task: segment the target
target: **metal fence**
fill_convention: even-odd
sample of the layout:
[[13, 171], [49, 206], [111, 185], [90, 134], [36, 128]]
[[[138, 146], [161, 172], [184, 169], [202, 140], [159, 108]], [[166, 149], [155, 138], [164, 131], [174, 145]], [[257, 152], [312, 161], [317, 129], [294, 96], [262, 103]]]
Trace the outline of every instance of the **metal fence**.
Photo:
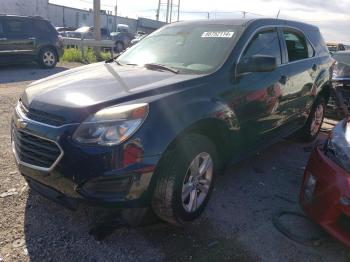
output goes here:
[[85, 57], [84, 50], [87, 50], [85, 49], [91, 47], [89, 48], [100, 47], [101, 49], [108, 50], [110, 53], [112, 59], [114, 56], [115, 41], [111, 40], [103, 40], [85, 39], [62, 37], [63, 41], [65, 47], [74, 47], [80, 49], [82, 53], [83, 58]]

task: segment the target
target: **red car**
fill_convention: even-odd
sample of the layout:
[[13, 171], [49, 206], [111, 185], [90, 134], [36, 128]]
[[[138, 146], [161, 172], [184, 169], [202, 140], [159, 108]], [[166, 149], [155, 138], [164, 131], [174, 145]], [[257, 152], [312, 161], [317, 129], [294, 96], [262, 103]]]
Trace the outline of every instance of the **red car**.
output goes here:
[[311, 155], [305, 171], [300, 196], [300, 203], [306, 214], [334, 237], [350, 247], [350, 118], [341, 121], [336, 125], [331, 134], [324, 147], [316, 147]]

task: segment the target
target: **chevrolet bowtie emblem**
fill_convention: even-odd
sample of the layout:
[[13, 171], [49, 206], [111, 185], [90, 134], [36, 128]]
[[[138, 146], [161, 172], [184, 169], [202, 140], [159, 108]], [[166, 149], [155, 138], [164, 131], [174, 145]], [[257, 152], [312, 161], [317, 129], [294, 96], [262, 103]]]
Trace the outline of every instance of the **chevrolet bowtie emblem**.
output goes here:
[[26, 127], [28, 123], [25, 122], [25, 121], [21, 119], [17, 119], [15, 123], [15, 124], [18, 129], [22, 129]]

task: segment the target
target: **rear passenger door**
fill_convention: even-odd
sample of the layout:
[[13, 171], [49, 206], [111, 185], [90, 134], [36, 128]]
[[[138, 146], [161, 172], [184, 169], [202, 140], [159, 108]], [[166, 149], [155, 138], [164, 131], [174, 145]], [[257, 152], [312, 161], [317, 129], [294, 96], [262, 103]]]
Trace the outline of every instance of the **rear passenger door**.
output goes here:
[[23, 19], [19, 18], [9, 18], [5, 17], [2, 22], [5, 35], [6, 35], [5, 52], [8, 55], [15, 55], [19, 56], [28, 55], [33, 55], [35, 48], [35, 40], [36, 40], [31, 31], [31, 25]]
[[305, 116], [305, 112], [309, 109], [313, 101], [312, 95], [315, 95], [316, 89], [314, 85], [316, 77], [319, 72], [319, 62], [315, 55], [315, 50], [303, 32], [300, 31], [293, 28], [280, 28], [280, 34], [283, 39], [284, 48], [283, 49], [283, 62], [281, 66], [283, 69], [286, 80], [288, 84], [285, 87], [283, 97], [284, 102], [288, 105], [288, 118], [298, 119]]

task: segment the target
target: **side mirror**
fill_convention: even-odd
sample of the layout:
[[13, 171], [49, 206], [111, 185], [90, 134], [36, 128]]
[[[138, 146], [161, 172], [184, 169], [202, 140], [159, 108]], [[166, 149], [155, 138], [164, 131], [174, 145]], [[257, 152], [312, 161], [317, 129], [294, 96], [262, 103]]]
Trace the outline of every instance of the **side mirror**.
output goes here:
[[277, 65], [277, 61], [276, 57], [269, 56], [265, 55], [255, 55], [250, 57], [242, 59], [237, 66], [237, 73], [240, 75], [245, 73], [256, 72], [270, 72], [276, 69]]

